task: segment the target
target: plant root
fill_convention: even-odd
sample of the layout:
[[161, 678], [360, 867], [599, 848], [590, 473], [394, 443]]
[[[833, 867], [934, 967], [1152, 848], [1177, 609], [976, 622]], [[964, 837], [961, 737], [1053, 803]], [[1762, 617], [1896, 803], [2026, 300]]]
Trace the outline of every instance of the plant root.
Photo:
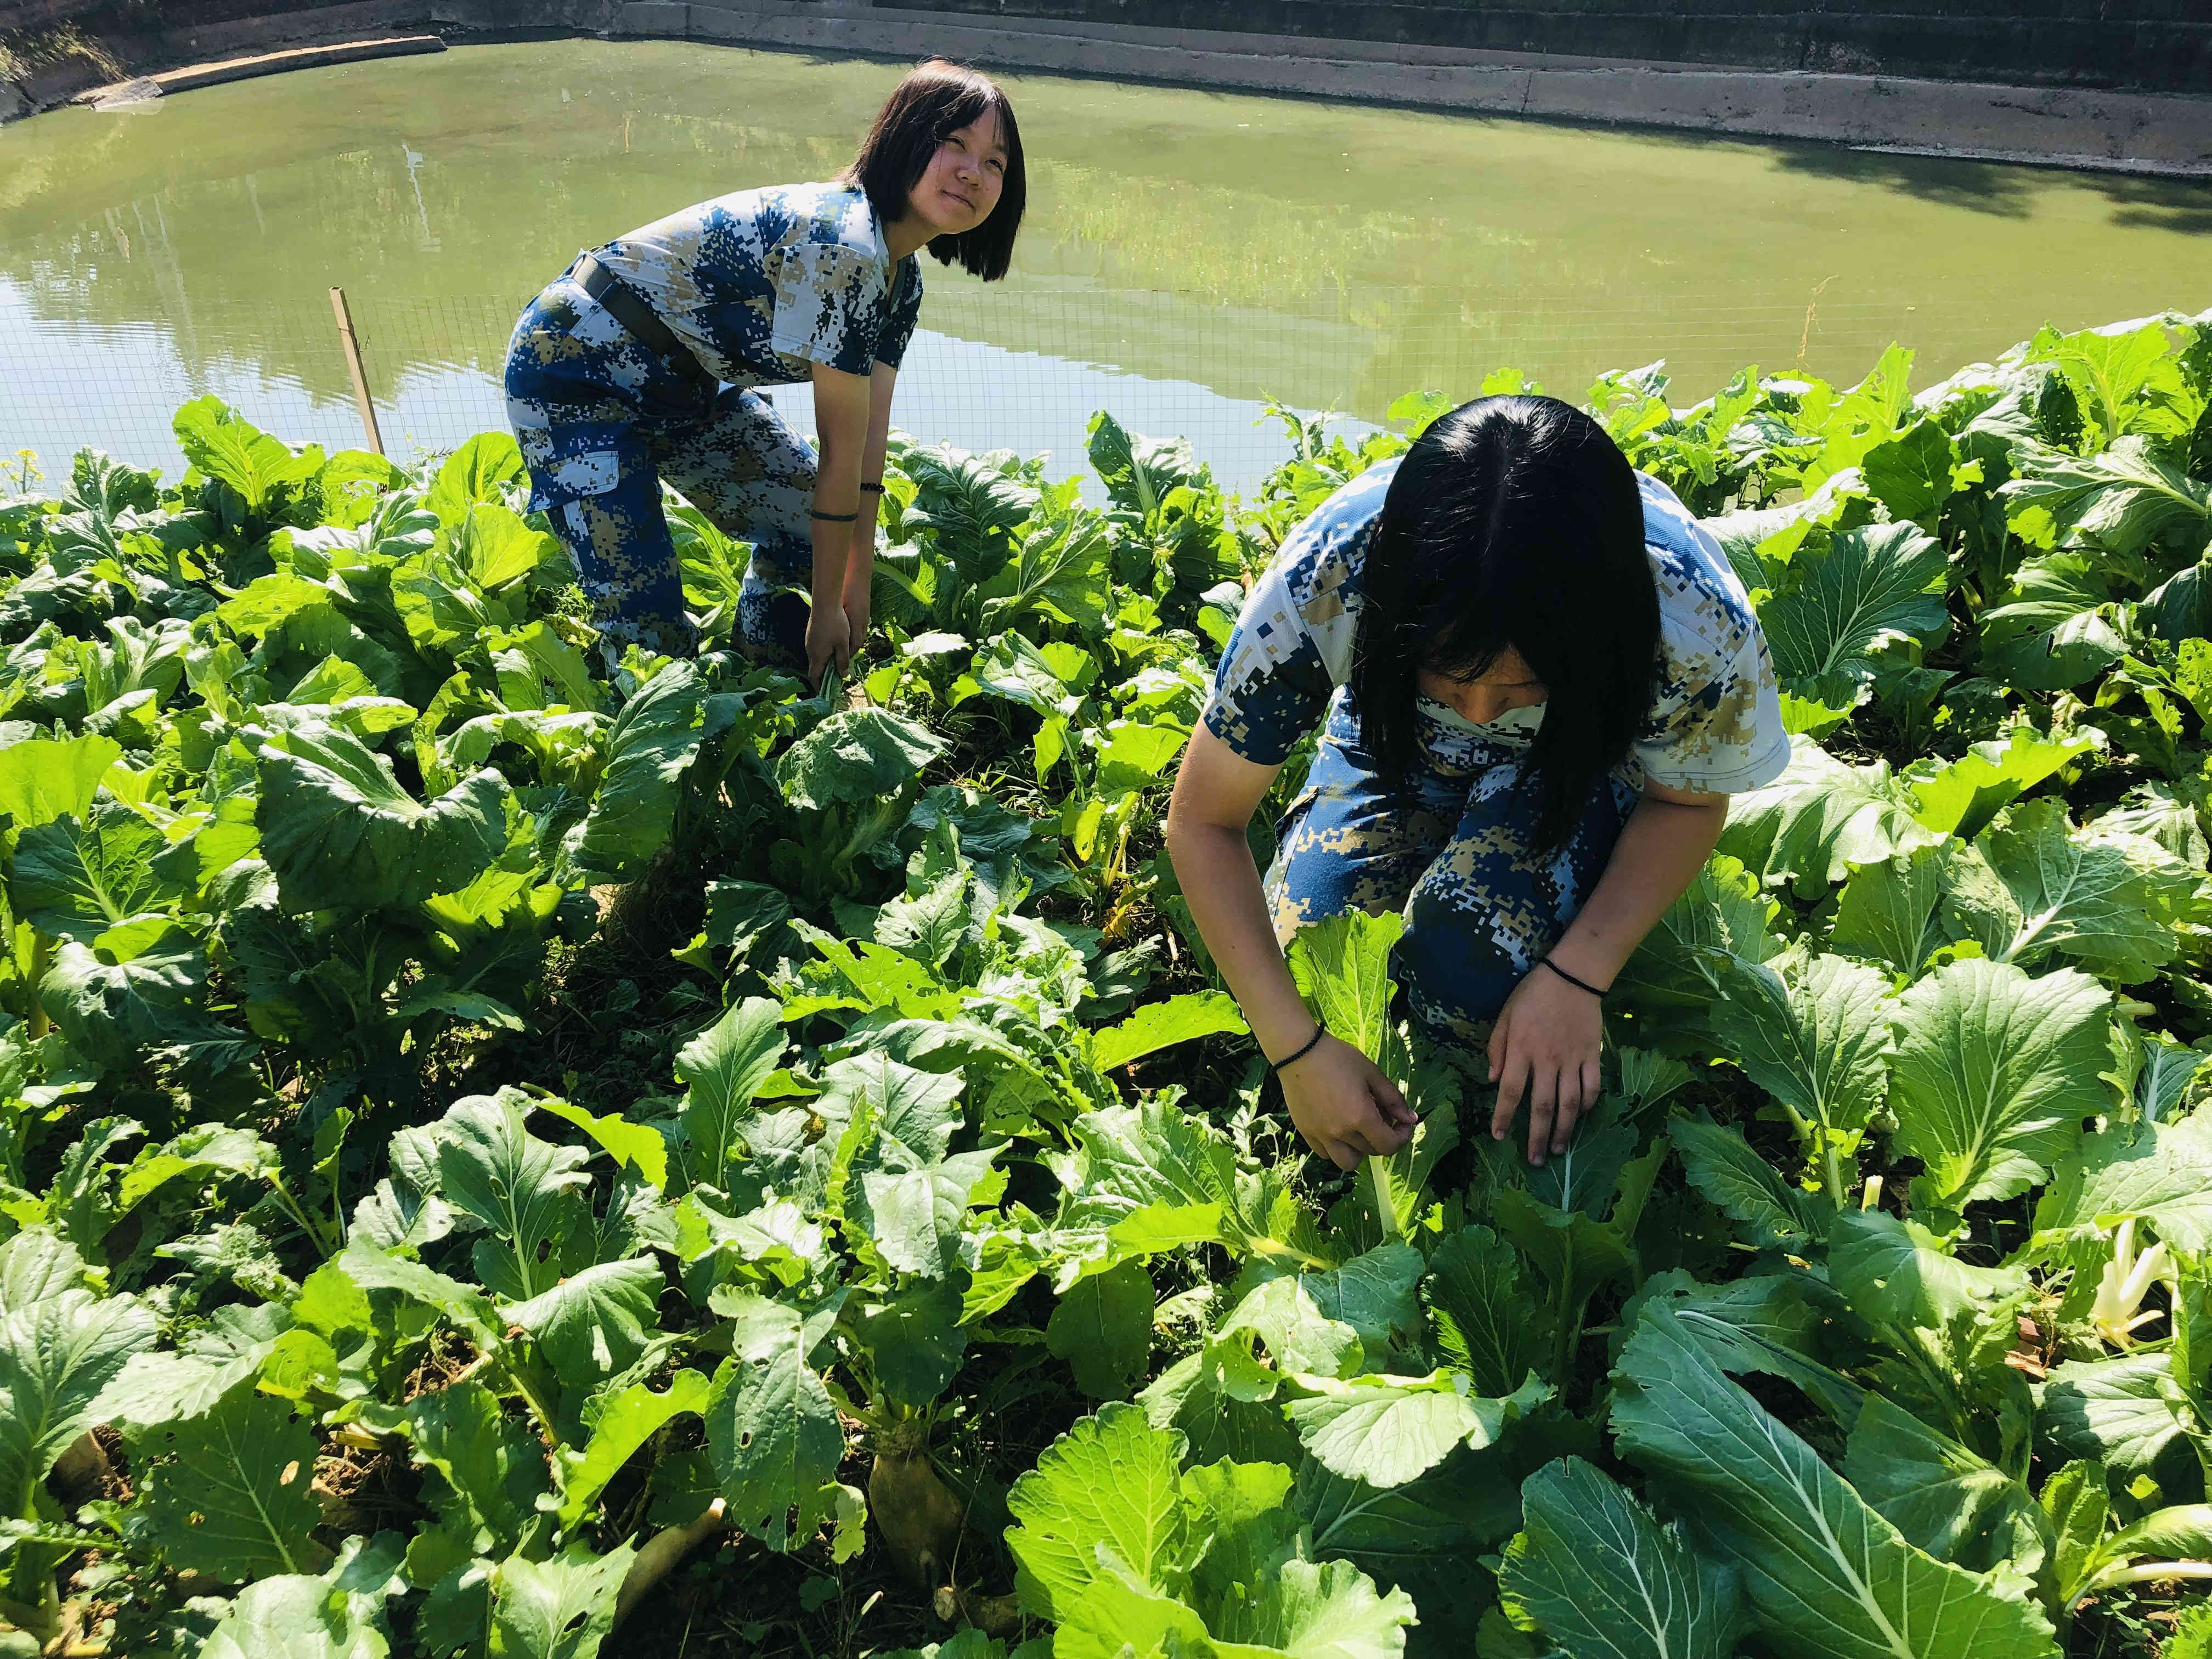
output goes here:
[[618, 1589], [611, 1627], [620, 1626], [638, 1603], [700, 1545], [728, 1528], [724, 1500], [718, 1497], [698, 1518], [686, 1524], [663, 1528], [639, 1549]]
[[880, 1449], [875, 1453], [867, 1486], [869, 1508], [895, 1564], [909, 1582], [924, 1589], [945, 1583], [964, 1521], [964, 1507], [933, 1468], [924, 1448], [903, 1451]]

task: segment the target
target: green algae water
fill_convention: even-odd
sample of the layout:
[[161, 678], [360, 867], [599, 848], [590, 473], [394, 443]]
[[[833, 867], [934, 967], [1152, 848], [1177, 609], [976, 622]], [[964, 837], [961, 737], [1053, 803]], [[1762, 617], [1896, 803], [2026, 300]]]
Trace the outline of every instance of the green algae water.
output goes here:
[[[1226, 482], [1248, 484], [1285, 453], [1281, 428], [1260, 423], [1268, 402], [1377, 422], [1398, 392], [1425, 387], [1469, 396], [1504, 364], [1572, 398], [1601, 371], [1665, 360], [1678, 404], [1702, 399], [1745, 364], [1855, 380], [1893, 339], [1914, 348], [1923, 384], [2033, 332], [2212, 305], [2212, 185], [1726, 139], [1589, 129], [1037, 76], [1007, 76], [1030, 161], [1030, 206], [1011, 277], [988, 286], [924, 259], [928, 293], [895, 416], [916, 437], [1054, 452], [1055, 471], [1077, 466], [1089, 413], [1107, 407], [1138, 431], [1188, 434]], [[0, 131], [0, 454], [33, 447], [50, 472], [80, 443], [143, 463], [179, 464], [167, 416], [179, 401], [214, 391], [284, 436], [352, 445], [361, 435], [327, 289], [348, 290], [388, 449], [442, 447], [503, 418], [496, 380], [507, 330], [522, 303], [581, 248], [708, 195], [836, 172], [899, 72], [898, 65], [673, 43], [573, 40], [483, 46], [231, 84], [109, 113], [70, 108]], [[804, 427], [804, 391], [776, 395]]]

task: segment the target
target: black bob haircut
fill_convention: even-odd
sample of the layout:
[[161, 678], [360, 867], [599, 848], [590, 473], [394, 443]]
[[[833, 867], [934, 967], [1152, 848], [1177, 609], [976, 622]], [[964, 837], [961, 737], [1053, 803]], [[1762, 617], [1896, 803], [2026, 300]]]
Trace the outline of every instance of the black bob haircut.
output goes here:
[[1564, 847], [1606, 775], [1625, 758], [1648, 715], [1658, 667], [1660, 620], [1638, 483], [1626, 458], [1598, 422], [1566, 404], [1547, 397], [1501, 396], [1473, 400], [1433, 422], [1410, 447], [1388, 489], [1375, 541], [1366, 558], [1350, 688], [1366, 745], [1383, 780], [1402, 793], [1419, 753], [1417, 675], [1424, 669], [1460, 680], [1480, 677], [1511, 647], [1547, 689], [1546, 708], [1521, 778], [1541, 793], [1537, 841], [1547, 850]]
[[1004, 92], [988, 76], [942, 58], [929, 58], [908, 72], [883, 106], [843, 179], [862, 187], [885, 226], [908, 214], [910, 195], [944, 138], [995, 111], [1006, 153], [1000, 198], [986, 220], [968, 233], [935, 237], [927, 246], [940, 263], [955, 264], [988, 282], [1006, 274], [1027, 198], [1022, 141], [1013, 111]]

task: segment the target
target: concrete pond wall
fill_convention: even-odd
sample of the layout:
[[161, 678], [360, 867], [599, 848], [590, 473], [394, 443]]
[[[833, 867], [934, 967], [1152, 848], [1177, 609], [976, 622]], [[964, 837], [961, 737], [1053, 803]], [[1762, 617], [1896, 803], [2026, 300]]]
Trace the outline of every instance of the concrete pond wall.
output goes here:
[[359, 0], [319, 6], [270, 0], [0, 0], [0, 120], [54, 106], [88, 88], [182, 64], [420, 31], [454, 40], [551, 33], [689, 39], [774, 49], [909, 58], [935, 52], [996, 67], [1537, 118], [1830, 142], [1883, 149], [2212, 179], [2212, 0], [1822, 0], [1786, 13], [1761, 0]]

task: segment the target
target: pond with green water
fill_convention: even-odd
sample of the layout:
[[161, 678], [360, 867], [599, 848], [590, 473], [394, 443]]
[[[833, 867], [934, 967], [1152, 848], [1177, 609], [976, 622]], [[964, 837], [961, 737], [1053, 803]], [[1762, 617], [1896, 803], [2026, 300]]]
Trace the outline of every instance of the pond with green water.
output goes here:
[[[936, 265], [895, 415], [916, 436], [1052, 451], [1072, 466], [1091, 410], [1107, 406], [1139, 431], [1188, 433], [1227, 482], [1249, 483], [1284, 453], [1279, 432], [1254, 426], [1268, 400], [1376, 421], [1399, 392], [1428, 386], [1469, 396], [1501, 364], [1572, 398], [1601, 370], [1666, 359], [1678, 404], [1704, 398], [1745, 363], [1856, 380], [1893, 338], [1916, 348], [1923, 384], [2052, 323], [2069, 328], [2212, 302], [2212, 185], [1031, 76], [1006, 76], [1030, 154], [1031, 205], [1010, 277], [989, 286]], [[70, 108], [0, 131], [0, 453], [32, 446], [52, 468], [81, 442], [174, 466], [168, 411], [210, 390], [284, 435], [352, 444], [361, 436], [326, 290], [347, 289], [389, 449], [400, 455], [501, 422], [498, 364], [515, 312], [580, 249], [708, 195], [835, 173], [900, 70], [896, 65], [669, 43], [574, 40], [479, 46], [228, 85], [106, 113]], [[805, 394], [781, 396], [804, 425]]]

